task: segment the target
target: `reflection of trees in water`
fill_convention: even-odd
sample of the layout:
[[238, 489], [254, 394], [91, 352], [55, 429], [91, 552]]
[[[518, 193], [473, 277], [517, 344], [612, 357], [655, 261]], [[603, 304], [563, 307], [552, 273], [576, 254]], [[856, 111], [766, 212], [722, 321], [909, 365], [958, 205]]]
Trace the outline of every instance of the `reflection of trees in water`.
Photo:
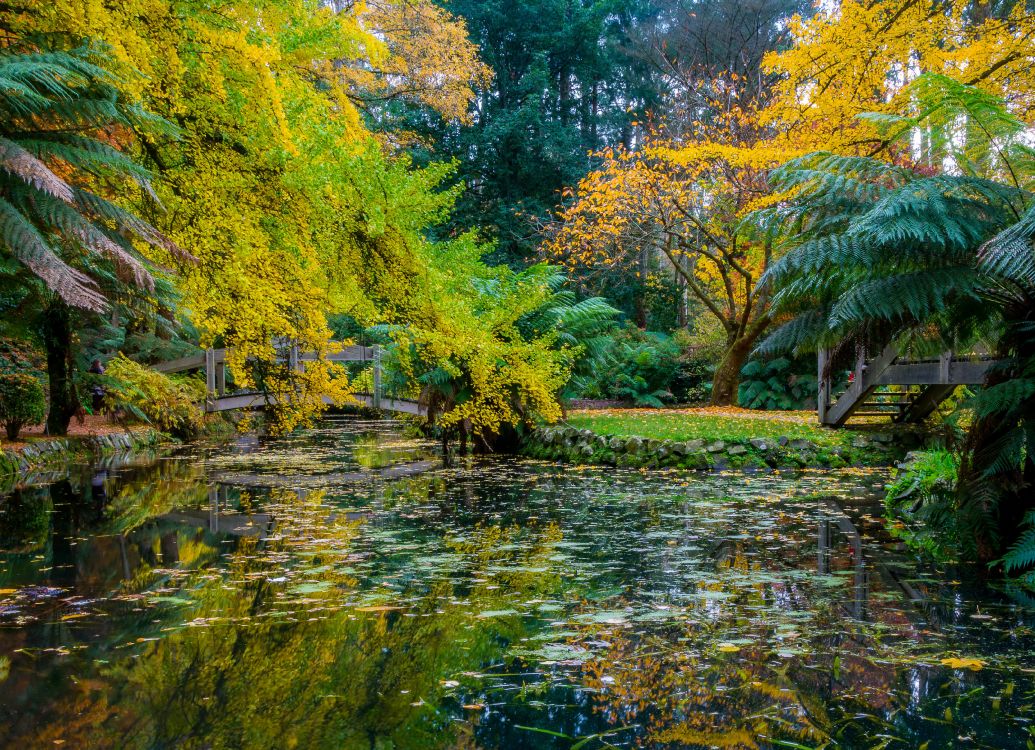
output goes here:
[[[798, 633], [778, 627], [763, 614], [778, 597], [790, 602], [798, 597], [787, 591], [793, 584], [771, 583], [762, 578], [756, 586], [729, 585], [720, 577], [700, 589], [709, 603], [668, 624], [638, 631], [624, 625], [608, 627], [593, 626], [592, 641], [607, 645], [585, 666], [584, 680], [595, 696], [596, 707], [614, 726], [637, 724], [641, 727], [636, 739], [641, 746], [752, 748], [768, 746], [773, 738], [812, 746], [825, 738], [821, 704], [802, 692], [788, 674], [786, 664], [776, 657], [772, 644], [778, 634], [787, 644], [796, 641]], [[716, 568], [744, 575], [764, 572], [755, 557], [745, 555], [745, 544], [725, 539], [715, 545]], [[728, 643], [731, 637], [744, 645]]]
[[8, 553], [28, 553], [41, 548], [46, 544], [50, 533], [50, 517], [53, 507], [49, 487], [24, 487], [15, 489], [0, 501], [0, 551]]
[[[8, 735], [7, 741], [38, 747], [63, 738], [68, 746], [111, 747], [288, 748], [475, 747], [472, 727], [454, 722], [459, 705], [443, 682], [462, 672], [479, 670], [499, 655], [500, 642], [524, 635], [522, 618], [478, 619], [477, 612], [506, 607], [505, 597], [526, 598], [559, 591], [557, 564], [549, 561], [561, 532], [549, 523], [538, 529], [483, 526], [451, 546], [463, 576], [480, 583], [459, 588], [450, 578], [430, 575], [401, 592], [383, 591], [384, 606], [354, 607], [357, 597], [371, 593], [353, 571], [364, 520], [351, 520], [323, 502], [321, 492], [295, 493], [275, 489], [263, 498], [263, 508], [277, 515], [276, 533], [265, 540], [243, 536], [219, 568], [204, 567], [175, 581], [178, 589], [189, 591], [192, 604], [181, 609], [147, 609], [146, 618], [164, 620], [149, 630], [140, 622], [127, 629], [135, 636], [151, 632], [160, 639], [109, 652], [119, 658], [92, 678], [83, 679], [58, 696], [38, 696], [46, 706], [21, 736]], [[254, 511], [254, 498], [244, 495], [241, 510]], [[132, 540], [149, 528], [147, 524], [128, 534]], [[406, 608], [391, 608], [400, 599]]]

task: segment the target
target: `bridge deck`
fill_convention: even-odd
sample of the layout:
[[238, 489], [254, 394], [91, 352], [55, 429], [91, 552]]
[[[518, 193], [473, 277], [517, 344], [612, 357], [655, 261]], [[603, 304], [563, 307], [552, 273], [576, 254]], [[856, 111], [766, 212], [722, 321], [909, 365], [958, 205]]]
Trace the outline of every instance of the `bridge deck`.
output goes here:
[[[853, 379], [846, 391], [831, 403], [830, 376], [826, 371], [827, 352], [821, 351], [818, 358], [819, 383], [818, 416], [821, 424], [837, 427], [843, 426], [848, 419], [858, 416], [886, 416], [897, 422], [919, 422], [934, 412], [942, 401], [948, 398], [959, 385], [983, 385], [989, 370], [998, 364], [998, 360], [989, 359], [959, 358], [948, 351], [936, 360], [920, 361], [902, 361], [896, 348], [890, 345], [877, 357], [867, 361], [862, 355], [857, 360]], [[921, 386], [920, 392], [895, 394], [878, 393], [877, 389], [884, 386]], [[893, 396], [898, 400], [890, 401], [884, 399]]]
[[[167, 373], [174, 373], [200, 369], [205, 372], [208, 396], [204, 405], [207, 412], [219, 412], [240, 409], [259, 409], [276, 402], [276, 397], [271, 398], [259, 392], [226, 393], [226, 349], [208, 349], [201, 353], [163, 362], [153, 366], [156, 371]], [[374, 366], [374, 390], [379, 392], [381, 379], [381, 363], [379, 346], [345, 346], [339, 351], [322, 354], [324, 359], [335, 362], [371, 362]], [[423, 416], [427, 415], [427, 408], [413, 400], [390, 398], [369, 393], [355, 393], [354, 400], [365, 406], [382, 410]], [[316, 361], [322, 356], [315, 352], [299, 352], [296, 347], [289, 347], [286, 359], [291, 367], [300, 370], [304, 369], [306, 362]], [[325, 403], [331, 404], [330, 399], [324, 398]]]
[[[227, 395], [208, 399], [206, 405], [206, 412], [218, 412], [242, 409], [258, 409], [265, 408], [270, 401], [277, 403], [276, 397], [270, 397], [269, 402], [264, 394], [256, 392], [243, 393]], [[376, 400], [373, 394], [365, 393], [353, 393], [354, 400], [365, 406], [382, 410], [421, 416], [427, 416], [427, 409], [415, 401], [382, 397]], [[331, 399], [324, 397], [324, 403], [330, 405], [334, 403]]]

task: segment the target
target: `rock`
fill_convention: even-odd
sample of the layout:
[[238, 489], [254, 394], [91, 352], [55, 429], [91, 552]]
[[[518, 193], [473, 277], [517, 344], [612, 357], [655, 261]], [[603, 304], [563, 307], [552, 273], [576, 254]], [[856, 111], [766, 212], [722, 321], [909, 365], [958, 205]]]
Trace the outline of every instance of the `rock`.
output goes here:
[[782, 447], [787, 446], [790, 442], [788, 437], [784, 436], [780, 436], [777, 440], [778, 444]]
[[627, 453], [637, 453], [643, 448], [643, 441], [637, 437], [632, 437], [627, 440], [625, 444], [625, 449]]
[[871, 439], [875, 442], [882, 444], [888, 444], [893, 442], [894, 438], [891, 434], [885, 433], [877, 433], [872, 435]]
[[680, 442], [669, 442], [667, 444], [668, 448], [672, 454], [680, 456], [684, 456], [687, 454], [686, 443]]
[[661, 445], [661, 441], [656, 439], [648, 439], [646, 443], [647, 449], [650, 452], [656, 452]]
[[789, 443], [790, 447], [795, 450], [809, 450], [813, 448], [813, 444], [806, 440], [802, 439], [796, 439]]
[[601, 435], [594, 436], [594, 441], [599, 447], [604, 448], [608, 448], [608, 441], [606, 437]]
[[696, 439], [685, 442], [685, 450], [687, 454], [699, 452], [703, 450], [705, 445], [705, 441], [701, 439]]
[[864, 436], [860, 435], [853, 438], [853, 439], [851, 444], [853, 448], [867, 448], [870, 444], [870, 440]]
[[746, 454], [748, 451], [746, 447], [742, 445], [733, 445], [726, 451], [727, 455], [732, 456], [737, 456]]
[[705, 448], [710, 453], [717, 453], [725, 450], [726, 446], [724, 441], [719, 440], [712, 443]]
[[625, 441], [621, 438], [615, 437], [610, 438], [608, 445], [610, 449], [617, 451], [623, 449], [625, 445]]
[[580, 453], [585, 457], [590, 458], [594, 453], [594, 448], [589, 445], [583, 445], [580, 449]]
[[700, 452], [699, 452], [688, 455], [681, 463], [686, 468], [696, 470], [703, 470], [709, 468], [708, 460], [705, 454]]
[[756, 449], [760, 451], [766, 451], [768, 448], [768, 443], [763, 439], [754, 438], [749, 441], [752, 446]]
[[661, 444], [654, 453], [660, 459], [666, 458], [671, 455], [672, 452], [669, 446], [665, 444]]

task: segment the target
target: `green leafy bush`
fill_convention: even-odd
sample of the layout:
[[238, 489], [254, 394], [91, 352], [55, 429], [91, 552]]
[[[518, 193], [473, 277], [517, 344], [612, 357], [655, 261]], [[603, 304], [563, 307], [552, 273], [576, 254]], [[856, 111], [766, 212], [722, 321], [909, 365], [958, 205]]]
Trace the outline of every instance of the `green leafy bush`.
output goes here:
[[678, 403], [707, 403], [710, 399], [713, 379], [717, 362], [720, 357], [711, 347], [685, 345], [685, 340], [677, 333], [672, 338], [683, 351], [669, 388]]
[[36, 424], [42, 421], [46, 413], [46, 400], [42, 386], [37, 379], [28, 374], [16, 373], [1, 373], [0, 378], [0, 422], [5, 428], [8, 439], [16, 440], [22, 427], [28, 424]]
[[957, 559], [962, 546], [969, 537], [966, 514], [961, 513], [957, 497], [958, 459], [955, 454], [944, 450], [917, 452], [904, 468], [899, 470], [888, 487], [885, 499], [885, 508], [892, 533], [912, 548], [944, 561]]
[[738, 400], [739, 405], [745, 408], [768, 410], [783, 410], [815, 408], [817, 393], [817, 378], [815, 374], [804, 371], [805, 364], [781, 357], [772, 360], [752, 359], [740, 370], [743, 377], [739, 387]]
[[1035, 511], [1029, 511], [1025, 516], [1023, 525], [1024, 531], [1018, 539], [1008, 550], [1004, 555], [1002, 562], [1006, 573], [1017, 576], [1014, 582], [1030, 591], [1035, 592]]
[[176, 377], [163, 374], [133, 361], [120, 354], [109, 362], [104, 381], [106, 390], [105, 407], [113, 412], [122, 411], [181, 438], [188, 438], [198, 433], [202, 424], [203, 412], [199, 405], [205, 400], [205, 385], [198, 377]]
[[590, 398], [614, 399], [631, 402], [638, 406], [662, 406], [664, 401], [672, 400], [671, 385], [680, 365], [680, 348], [671, 338], [661, 333], [645, 332], [631, 326], [617, 332], [600, 358], [593, 378], [586, 385], [583, 395]]

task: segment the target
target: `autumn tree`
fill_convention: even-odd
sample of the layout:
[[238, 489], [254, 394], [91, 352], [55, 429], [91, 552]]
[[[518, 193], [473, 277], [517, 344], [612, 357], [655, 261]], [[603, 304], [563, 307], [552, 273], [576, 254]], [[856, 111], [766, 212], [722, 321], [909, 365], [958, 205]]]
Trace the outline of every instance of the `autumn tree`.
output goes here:
[[178, 138], [135, 133], [140, 154], [161, 177], [154, 187], [165, 211], [124, 198], [198, 259], [180, 278], [184, 311], [199, 331], [201, 345], [228, 347], [230, 367], [239, 386], [260, 386], [279, 402], [272, 412], [274, 428], [289, 429], [323, 410], [325, 396], [340, 402], [350, 391], [342, 372], [321, 356], [300, 372], [279, 365], [277, 341], [324, 354], [332, 349], [327, 313], [348, 312], [371, 322], [416, 318], [427, 311], [424, 229], [447, 212], [456, 194], [438, 189], [445, 172], [441, 165], [418, 171], [388, 150], [370, 127], [377, 124], [376, 101], [411, 96], [450, 119], [466, 111], [472, 83], [487, 76], [461, 26], [445, 11], [423, 2], [326, 5], [316, 0], [280, 0], [270, 3], [224, 2], [217, 8], [205, 2], [59, 0], [40, 10], [11, 3], [0, 9], [7, 26], [70, 46], [87, 37], [107, 45], [125, 80], [121, 88], [179, 127]]
[[[889, 0], [870, 2], [846, 1], [822, 9], [811, 18], [795, 18], [789, 26], [794, 46], [767, 56], [763, 69], [778, 77], [772, 101], [760, 117], [800, 153], [823, 150], [846, 154], [878, 155], [897, 141], [878, 129], [876, 115], [916, 112], [917, 99], [907, 85], [925, 73], [937, 74], [1004, 99], [1019, 118], [1027, 120], [1035, 106], [1035, 90], [1029, 68], [1035, 51], [1035, 17], [1024, 3], [956, 2]], [[916, 131], [920, 148], [929, 149], [926, 132]]]
[[762, 150], [742, 149], [711, 144], [696, 148], [659, 142], [637, 152], [609, 151], [603, 168], [590, 174], [580, 185], [577, 200], [561, 213], [545, 251], [576, 268], [597, 268], [623, 264], [646, 253], [660, 254], [684, 281], [690, 294], [720, 325], [725, 336], [724, 353], [715, 370], [711, 398], [714, 405], [735, 403], [741, 366], [770, 321], [768, 295], [755, 287], [772, 256], [772, 245], [742, 229], [741, 218], [766, 193], [765, 168], [776, 163], [775, 156]]

